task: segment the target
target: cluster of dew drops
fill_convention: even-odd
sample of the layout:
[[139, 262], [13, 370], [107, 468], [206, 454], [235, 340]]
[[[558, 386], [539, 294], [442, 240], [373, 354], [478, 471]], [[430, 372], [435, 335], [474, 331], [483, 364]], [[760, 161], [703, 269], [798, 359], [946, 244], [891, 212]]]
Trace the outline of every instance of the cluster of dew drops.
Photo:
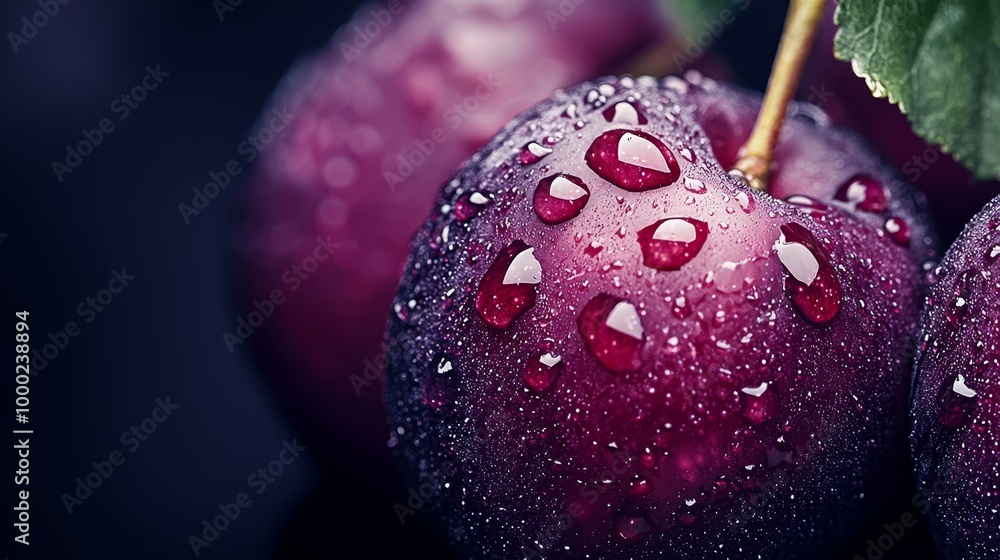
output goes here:
[[[595, 117], [617, 126], [598, 135], [585, 152], [586, 165], [613, 188], [637, 194], [673, 185], [682, 178], [675, 154], [693, 164], [698, 157], [687, 147], [669, 148], [662, 139], [642, 128], [649, 122], [639, 93], [611, 105], [607, 100], [621, 89], [630, 90], [636, 82], [625, 77], [616, 84], [604, 83], [586, 92], [582, 104], [601, 116]], [[785, 274], [785, 289], [794, 306], [807, 321], [818, 326], [827, 325], [838, 317], [844, 292], [825, 246], [806, 228], [792, 221], [780, 226], [780, 235], [773, 248]], [[477, 315], [495, 331], [505, 331], [535, 304], [544, 273], [532, 246], [516, 239], [500, 250], [481, 278], [474, 295]], [[577, 330], [587, 350], [611, 373], [632, 372], [641, 369], [645, 327], [633, 300], [602, 292], [592, 297], [577, 313]], [[658, 220], [637, 231], [635, 239], [645, 267], [658, 271], [678, 271], [696, 257], [712, 234], [707, 223], [690, 217], [672, 217]], [[536, 218], [553, 229], [585, 213], [595, 187], [574, 174], [553, 171], [545, 165], [530, 198]], [[859, 174], [842, 183], [834, 198], [841, 207], [882, 217], [884, 234], [894, 243], [904, 248], [910, 245], [910, 229], [903, 219], [889, 215], [889, 191], [875, 178]], [[527, 390], [540, 394], [552, 389], [567, 365], [559, 354], [549, 351], [535, 353], [523, 370], [522, 377]], [[767, 421], [777, 408], [776, 395], [764, 384], [742, 389], [747, 399], [742, 413], [753, 425]], [[451, 212], [460, 224], [473, 220], [495, 200], [492, 195], [480, 191], [460, 192], [457, 200], [441, 209], [443, 213]], [[558, 139], [549, 136], [524, 143], [514, 158], [514, 166], [527, 167], [541, 164], [558, 149]], [[784, 201], [815, 220], [835, 219], [839, 209], [806, 195], [793, 195]], [[651, 530], [650, 524], [639, 515], [622, 513], [615, 520], [618, 536], [631, 543]], [[433, 411], [446, 407], [453, 393], [437, 383], [424, 384], [424, 401]], [[586, 127], [577, 104], [569, 104], [562, 114], [577, 132]], [[685, 177], [681, 186], [692, 195], [708, 193], [708, 187], [700, 180]], [[753, 195], [741, 192], [735, 197], [740, 209], [749, 215], [756, 208]], [[396, 313], [403, 320], [416, 302], [396, 303]], [[668, 78], [663, 84], [683, 93], [687, 85], [676, 78]], [[648, 480], [637, 491], [648, 495], [653, 490]], [[451, 365], [445, 358], [436, 367], [450, 369]], [[439, 232], [447, 243], [448, 229]], [[672, 121], [677, 118], [668, 111], [665, 116]]]
[[[630, 192], [644, 192], [673, 185], [681, 176], [674, 153], [661, 139], [641, 129], [648, 121], [639, 98], [631, 96], [599, 112], [607, 122], [622, 126], [600, 134], [591, 143], [585, 156], [587, 166], [613, 187]], [[827, 324], [838, 315], [843, 291], [825, 248], [808, 229], [791, 221], [780, 228], [780, 237], [773, 247], [786, 272], [789, 297], [805, 319], [817, 325]], [[494, 329], [505, 330], [535, 303], [544, 271], [534, 255], [535, 248], [517, 239], [501, 250], [482, 278], [474, 297], [479, 316]], [[612, 294], [597, 294], [580, 310], [577, 323], [585, 345], [604, 367], [613, 372], [635, 371], [641, 364], [644, 328], [635, 303]], [[707, 223], [687, 216], [660, 219], [637, 232], [636, 240], [644, 265], [658, 271], [678, 271], [697, 256], [711, 234]], [[532, 205], [538, 220], [554, 228], [583, 214], [590, 200], [592, 189], [582, 178], [559, 171], [539, 179], [532, 195]], [[879, 181], [866, 175], [854, 176], [840, 187], [835, 198], [855, 210], [886, 216], [889, 193]], [[524, 370], [525, 383], [535, 391], [550, 388], [565, 364], [557, 355], [548, 353], [539, 356]], [[492, 200], [482, 192], [463, 193], [451, 208], [460, 223], [475, 218]], [[548, 137], [524, 144], [515, 160], [521, 166], [537, 165], [556, 150], [554, 138]], [[837, 210], [809, 196], [793, 195], [785, 201], [812, 217], [824, 218]], [[903, 219], [890, 216], [885, 219], [885, 231], [893, 242], [906, 248], [910, 243], [909, 228]], [[587, 92], [584, 104], [600, 109], [617, 90], [614, 84], [605, 83]], [[709, 188], [699, 179], [685, 178], [682, 187], [694, 194], [705, 194]], [[740, 208], [748, 214], [754, 210], [754, 199], [745, 192], [736, 195]], [[568, 106], [562, 116], [575, 120], [574, 128], [581, 129], [587, 124], [579, 118], [577, 105]], [[681, 146], [676, 152], [692, 164], [697, 160], [692, 150]], [[623, 78], [617, 85], [628, 90], [633, 85], [632, 78]]]

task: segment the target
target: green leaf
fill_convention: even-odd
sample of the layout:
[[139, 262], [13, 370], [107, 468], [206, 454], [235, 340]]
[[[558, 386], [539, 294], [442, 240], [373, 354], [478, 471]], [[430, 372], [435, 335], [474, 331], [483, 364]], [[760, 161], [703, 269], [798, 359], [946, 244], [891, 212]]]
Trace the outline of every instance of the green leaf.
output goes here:
[[875, 96], [886, 96], [907, 115], [915, 131], [928, 141], [940, 144], [943, 150], [952, 154], [980, 179], [1000, 177], [1000, 3], [995, 0], [841, 0], [834, 21], [840, 26], [835, 41], [835, 51], [838, 58], [851, 61], [854, 71], [866, 81]]

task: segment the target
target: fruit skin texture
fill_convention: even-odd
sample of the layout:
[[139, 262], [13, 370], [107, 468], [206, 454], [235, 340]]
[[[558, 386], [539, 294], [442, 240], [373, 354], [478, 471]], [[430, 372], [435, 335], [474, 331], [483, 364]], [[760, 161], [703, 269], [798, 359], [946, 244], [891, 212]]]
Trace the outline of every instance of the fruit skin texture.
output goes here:
[[[375, 22], [368, 8], [360, 10], [355, 21], [346, 24], [323, 52], [292, 71], [264, 114], [264, 124], [271, 118], [270, 107], [286, 108], [295, 115], [285, 132], [262, 152], [247, 186], [244, 212], [237, 235], [236, 269], [242, 279], [243, 316], [278, 288], [287, 296], [249, 341], [264, 355], [266, 375], [298, 427], [318, 454], [340, 464], [346, 446], [359, 463], [370, 465], [377, 460], [393, 471], [385, 446], [386, 415], [382, 399], [385, 353], [380, 344], [385, 325], [384, 309], [391, 303], [408, 250], [408, 242], [422, 221], [440, 185], [460, 162], [480, 147], [516, 113], [550, 94], [553, 90], [605, 71], [657, 39], [664, 31], [653, 0], [597, 1], [582, 4], [553, 30], [545, 16], [548, 9], [559, 11], [557, 1], [432, 0], [404, 5], [369, 46], [356, 50], [355, 26], [364, 29]], [[330, 258], [317, 264], [310, 260], [321, 241], [335, 245]], [[410, 157], [421, 164], [400, 163]]]
[[946, 557], [967, 560], [995, 559], [1000, 555], [1000, 513], [1000, 498], [995, 489], [1000, 473], [1000, 458], [998, 454], [1000, 403], [995, 392], [1000, 376], [1000, 280], [1000, 229], [1000, 199], [995, 199], [970, 222], [946, 255], [937, 271], [922, 318], [922, 332], [915, 376], [911, 414], [913, 426], [910, 438], [918, 482], [922, 495], [921, 510], [929, 516], [936, 537]]
[[[709, 148], [731, 163], [728, 143], [751, 126], [760, 98], [691, 74], [688, 79], [621, 78], [576, 86], [521, 114], [458, 171], [415, 239], [397, 298], [386, 337], [389, 348], [387, 401], [394, 420], [390, 444], [399, 452], [411, 485], [428, 484], [434, 490], [423, 509], [464, 556], [476, 558], [699, 558], [817, 557], [858, 526], [903, 435], [910, 366], [909, 339], [916, 327], [922, 292], [921, 263], [934, 255], [934, 242], [923, 210], [904, 185], [853, 133], [825, 126], [820, 112], [798, 105], [783, 130], [771, 192], [781, 198], [800, 193], [825, 202], [809, 208], [751, 191], [727, 175]], [[638, 192], [630, 174], [626, 191], [599, 177], [591, 163], [593, 140], [616, 128], [641, 131], [664, 142], [680, 169], [674, 183]], [[537, 183], [558, 172], [578, 177], [589, 186], [589, 200], [578, 216], [557, 225], [543, 223], [532, 208]], [[532, 301], [503, 330], [487, 324], [477, 306], [483, 286], [496, 295], [492, 264], [514, 246], [522, 266], [508, 268], [503, 301]], [[674, 244], [699, 240], [699, 221], [708, 227], [707, 239], [694, 256], [667, 245], [656, 247], [677, 270], [645, 266], [638, 232], [667, 217], [693, 220], [670, 224], [661, 241]], [[886, 187], [887, 211], [876, 215], [834, 200], [845, 181], [863, 172]], [[601, 112], [626, 101], [639, 108], [649, 123], [609, 122]], [[641, 142], [623, 150], [662, 171], [646, 175], [655, 186], [670, 167]], [[458, 200], [476, 192], [490, 201], [475, 217], [461, 222], [452, 211]], [[912, 236], [906, 250], [881, 230], [887, 214], [908, 222]], [[548, 138], [553, 153], [526, 167], [517, 160], [521, 146]], [[804, 267], [806, 246], [820, 266]], [[813, 284], [794, 283], [815, 273]]]

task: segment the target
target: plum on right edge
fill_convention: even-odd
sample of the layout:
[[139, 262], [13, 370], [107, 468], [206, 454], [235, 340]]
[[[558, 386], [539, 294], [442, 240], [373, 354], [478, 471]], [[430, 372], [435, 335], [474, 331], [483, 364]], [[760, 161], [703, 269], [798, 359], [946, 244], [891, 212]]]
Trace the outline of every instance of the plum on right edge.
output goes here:
[[[397, 451], [412, 484], [427, 499], [422, 509], [465, 557], [498, 559], [561, 558], [722, 560], [819, 557], [855, 530], [885, 481], [894, 453], [903, 444], [911, 362], [906, 350], [917, 327], [923, 292], [921, 263], [935, 257], [933, 236], [922, 208], [903, 181], [849, 131], [827, 126], [821, 111], [797, 105], [783, 127], [768, 194], [751, 190], [725, 171], [759, 109], [760, 97], [690, 74], [687, 80], [621, 77], [571, 87], [523, 113], [458, 170], [415, 239], [390, 320], [387, 401], [393, 417], [390, 445]], [[530, 148], [541, 140], [547, 147], [543, 154]]]
[[913, 393], [911, 446], [921, 493], [916, 504], [929, 516], [936, 538], [947, 558], [967, 560], [992, 560], [1000, 557], [1000, 445], [1000, 400], [996, 391], [1000, 375], [1000, 203], [1000, 198], [994, 200], [971, 221], [945, 256], [935, 275], [924, 313]]

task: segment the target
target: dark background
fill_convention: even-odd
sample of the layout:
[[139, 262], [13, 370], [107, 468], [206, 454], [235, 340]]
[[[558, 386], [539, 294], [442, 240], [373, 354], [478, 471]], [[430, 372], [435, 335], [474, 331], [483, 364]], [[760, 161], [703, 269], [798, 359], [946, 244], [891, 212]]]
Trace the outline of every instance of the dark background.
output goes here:
[[[6, 546], [11, 558], [178, 558], [192, 555], [187, 539], [240, 492], [248, 492], [247, 476], [274, 459], [296, 435], [255, 371], [251, 354], [244, 348], [231, 355], [220, 337], [235, 321], [228, 251], [241, 183], [237, 180], [186, 226], [176, 208], [232, 158], [280, 78], [293, 62], [323, 46], [359, 3], [244, 0], [220, 21], [210, 0], [121, 2], [71, 0], [15, 55], [6, 39], [0, 51], [2, 73], [0, 231], [0, 291], [5, 296], [0, 332], [13, 332], [14, 310], [28, 309], [34, 348], [74, 319], [82, 330], [31, 382], [31, 548]], [[342, 557], [338, 539], [367, 537], [338, 534], [338, 519], [355, 515], [352, 504], [338, 501], [339, 489], [350, 481], [323, 480], [323, 469], [307, 451], [259, 495], [201, 556], [212, 558], [263, 558], [306, 554]], [[735, 82], [763, 90], [787, 2], [756, 2], [712, 47], [727, 53]], [[81, 141], [81, 129], [92, 129], [109, 116], [117, 128], [60, 183], [50, 164], [65, 157], [64, 145]], [[125, 460], [70, 516], [60, 499], [114, 450], [124, 451]], [[141, 82], [148, 64], [170, 74], [123, 122], [110, 111], [111, 101]], [[88, 324], [82, 324], [76, 306], [107, 286], [112, 271], [122, 267], [137, 278]], [[168, 398], [180, 407], [132, 454], [120, 442], [121, 434], [150, 415], [157, 399]], [[0, 7], [0, 31], [20, 31], [21, 19], [40, 10], [36, 1], [12, 0]], [[10, 543], [10, 510], [4, 495], [6, 543]], [[0, 343], [1, 355], [13, 354], [12, 343]], [[912, 538], [913, 546], [926, 546], [926, 538]], [[15, 457], [3, 461], [4, 478]]]

